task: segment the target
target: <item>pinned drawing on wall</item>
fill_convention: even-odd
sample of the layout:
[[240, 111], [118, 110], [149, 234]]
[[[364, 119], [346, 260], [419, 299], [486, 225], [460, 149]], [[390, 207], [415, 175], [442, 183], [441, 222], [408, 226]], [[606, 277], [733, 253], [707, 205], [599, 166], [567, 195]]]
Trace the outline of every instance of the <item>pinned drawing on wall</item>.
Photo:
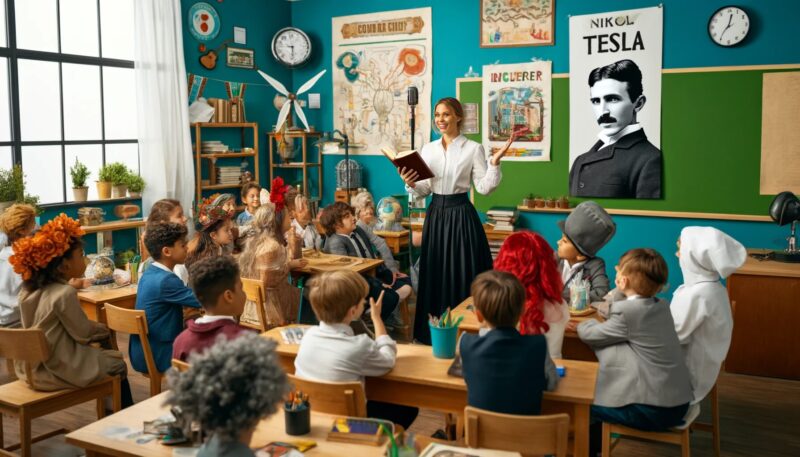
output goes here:
[[662, 157], [660, 146], [662, 45], [663, 41], [663, 11], [661, 7], [646, 8], [570, 17], [570, 195], [584, 197], [657, 199], [662, 197]]
[[480, 9], [480, 47], [507, 47], [549, 45], [554, 44], [554, 6], [555, 0], [481, 0]]
[[[421, 145], [429, 141], [431, 125], [432, 38], [431, 7], [332, 18], [333, 111], [335, 128], [347, 134], [352, 148], [356, 154], [380, 154], [380, 146], [389, 146], [396, 150], [410, 149], [409, 107], [406, 102], [407, 88], [412, 85], [418, 88], [419, 98], [416, 114], [415, 145]], [[367, 151], [367, 145], [376, 146]]]
[[195, 39], [202, 42], [208, 42], [216, 38], [220, 31], [221, 23], [219, 16], [213, 6], [205, 2], [197, 2], [190, 7], [188, 15], [189, 27], [190, 32]]
[[228, 67], [236, 68], [251, 69], [255, 69], [254, 56], [254, 50], [242, 48], [235, 48], [228, 45], [226, 62]]
[[479, 126], [479, 109], [477, 103], [462, 103], [464, 117], [462, 122], [461, 133], [464, 134], [476, 134], [480, 133]]
[[506, 143], [513, 133], [519, 137], [511, 146], [503, 160], [514, 161], [550, 161], [551, 131], [551, 115], [552, 97], [551, 93], [552, 75], [552, 64], [549, 60], [516, 64], [488, 65], [483, 66], [482, 99], [483, 107], [482, 126], [484, 147], [493, 154]]

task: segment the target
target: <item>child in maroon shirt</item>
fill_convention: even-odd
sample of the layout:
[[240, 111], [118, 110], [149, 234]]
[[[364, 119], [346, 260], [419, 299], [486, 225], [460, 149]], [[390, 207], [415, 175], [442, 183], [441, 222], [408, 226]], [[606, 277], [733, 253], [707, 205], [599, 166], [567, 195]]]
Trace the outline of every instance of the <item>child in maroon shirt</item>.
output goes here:
[[175, 339], [172, 358], [187, 362], [191, 353], [203, 351], [216, 343], [221, 334], [227, 339], [233, 339], [248, 330], [238, 325], [235, 317], [241, 315], [246, 299], [237, 263], [229, 256], [204, 258], [192, 264], [189, 270], [189, 279], [190, 285], [205, 311], [205, 315], [187, 323], [187, 328]]

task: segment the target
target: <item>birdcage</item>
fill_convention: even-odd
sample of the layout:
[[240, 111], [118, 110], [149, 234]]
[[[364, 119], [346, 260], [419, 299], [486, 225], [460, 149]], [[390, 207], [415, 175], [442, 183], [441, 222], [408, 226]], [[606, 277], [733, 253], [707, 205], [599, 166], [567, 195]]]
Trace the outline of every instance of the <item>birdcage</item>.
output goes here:
[[356, 189], [362, 187], [362, 180], [363, 168], [359, 163], [352, 159], [344, 159], [339, 162], [336, 167], [337, 185], [336, 184], [337, 189]]

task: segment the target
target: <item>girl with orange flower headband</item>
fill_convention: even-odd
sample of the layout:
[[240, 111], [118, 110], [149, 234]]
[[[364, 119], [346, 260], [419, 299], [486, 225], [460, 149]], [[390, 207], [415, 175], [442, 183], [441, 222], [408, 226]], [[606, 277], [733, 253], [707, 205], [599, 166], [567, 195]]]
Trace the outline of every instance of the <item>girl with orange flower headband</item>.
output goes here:
[[18, 327], [20, 319], [18, 301], [18, 296], [22, 283], [22, 277], [13, 271], [13, 268], [9, 261], [9, 257], [14, 253], [12, 245], [16, 240], [31, 235], [35, 227], [35, 210], [32, 206], [23, 204], [14, 204], [5, 211], [0, 217], [0, 257], [0, 327]]
[[[38, 328], [43, 330], [51, 352], [49, 359], [33, 368], [29, 379], [23, 362], [16, 363], [17, 376], [35, 389], [49, 391], [67, 388], [83, 387], [108, 376], [120, 375], [126, 377], [127, 367], [120, 351], [92, 347], [89, 343], [100, 342], [108, 345], [110, 334], [106, 325], [88, 320], [80, 307], [76, 289], [67, 283], [69, 279], [81, 277], [85, 269], [82, 238], [84, 233], [78, 222], [62, 213], [43, 226], [34, 236], [16, 240], [13, 245], [14, 254], [9, 259], [16, 273], [20, 274], [23, 279], [22, 289], [19, 295], [19, 306], [23, 328]], [[132, 404], [129, 384], [123, 378], [122, 393], [123, 406]]]
[[226, 198], [227, 194], [213, 195], [202, 202], [199, 206], [195, 223], [197, 234], [189, 245], [189, 252], [185, 264], [187, 269], [196, 261], [206, 257], [217, 256], [230, 253], [235, 237], [232, 220], [234, 213], [229, 204], [230, 199]]

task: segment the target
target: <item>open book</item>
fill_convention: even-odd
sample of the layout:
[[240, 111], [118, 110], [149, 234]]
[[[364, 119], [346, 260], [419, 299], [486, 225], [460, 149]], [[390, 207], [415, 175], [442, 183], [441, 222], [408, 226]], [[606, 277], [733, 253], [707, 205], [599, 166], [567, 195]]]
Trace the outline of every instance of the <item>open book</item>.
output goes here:
[[381, 152], [399, 169], [404, 167], [407, 169], [411, 169], [417, 172], [418, 176], [415, 181], [416, 182], [434, 177], [434, 174], [422, 158], [418, 151], [414, 150], [410, 150], [396, 153], [386, 148], [381, 148]]

